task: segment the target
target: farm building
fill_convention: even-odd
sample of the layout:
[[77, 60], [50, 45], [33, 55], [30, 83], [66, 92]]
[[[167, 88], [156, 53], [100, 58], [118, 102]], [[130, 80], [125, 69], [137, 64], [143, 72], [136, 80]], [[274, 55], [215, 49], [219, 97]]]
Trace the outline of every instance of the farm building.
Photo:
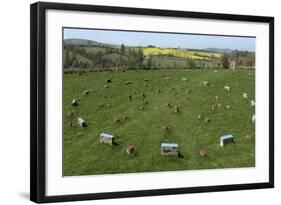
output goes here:
[[252, 54], [246, 54], [249, 55], [244, 57], [242, 56], [238, 56], [240, 57], [234, 56], [230, 57], [229, 62], [228, 60], [229, 64], [229, 68], [232, 69], [240, 68], [253, 69], [255, 68], [255, 56]]
[[241, 57], [243, 56], [239, 57], [237, 61], [238, 61], [237, 63], [239, 67], [243, 68], [247, 68], [254, 69], [255, 67], [255, 56]]
[[178, 150], [178, 144], [162, 143], [161, 146], [161, 155], [173, 155], [178, 156], [179, 151]]
[[106, 143], [112, 145], [114, 142], [114, 136], [106, 133], [101, 133], [100, 136], [100, 142], [102, 143]]
[[230, 60], [229, 63], [229, 69], [236, 69], [236, 62], [234, 60]]

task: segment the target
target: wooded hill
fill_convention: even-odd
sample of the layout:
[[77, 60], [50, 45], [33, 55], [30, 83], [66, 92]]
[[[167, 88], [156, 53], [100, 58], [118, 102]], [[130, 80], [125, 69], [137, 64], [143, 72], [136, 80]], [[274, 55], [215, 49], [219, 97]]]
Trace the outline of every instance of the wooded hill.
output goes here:
[[[255, 52], [251, 52], [235, 50], [209, 48], [211, 49], [193, 49], [171, 48], [157, 48], [152, 45], [146, 47], [128, 46], [123, 44], [119, 45], [108, 44], [90, 40], [78, 39], [66, 39], [64, 42], [64, 71], [89, 70], [95, 71], [106, 70], [123, 70], [146, 69], [182, 69], [205, 68], [229, 68], [234, 64], [235, 68], [255, 68]], [[224, 51], [226, 52], [218, 52], [218, 50]]]

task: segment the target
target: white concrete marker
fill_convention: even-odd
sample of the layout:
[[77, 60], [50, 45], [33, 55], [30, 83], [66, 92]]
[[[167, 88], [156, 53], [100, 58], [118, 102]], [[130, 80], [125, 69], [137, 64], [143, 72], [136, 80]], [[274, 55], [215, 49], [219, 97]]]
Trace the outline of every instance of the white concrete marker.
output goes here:
[[224, 89], [224, 90], [229, 91], [230, 91], [230, 86], [226, 86], [225, 84]]
[[244, 98], [248, 98], [248, 94], [244, 92], [242, 95]]
[[231, 135], [224, 135], [226, 136], [221, 136], [220, 139], [220, 146], [223, 147], [225, 147], [223, 146], [227, 143], [234, 143], [234, 137]]
[[255, 113], [252, 117], [252, 123], [255, 123], [256, 119]]
[[253, 106], [255, 106], [255, 101], [253, 100], [251, 100], [251, 106], [255, 107]]

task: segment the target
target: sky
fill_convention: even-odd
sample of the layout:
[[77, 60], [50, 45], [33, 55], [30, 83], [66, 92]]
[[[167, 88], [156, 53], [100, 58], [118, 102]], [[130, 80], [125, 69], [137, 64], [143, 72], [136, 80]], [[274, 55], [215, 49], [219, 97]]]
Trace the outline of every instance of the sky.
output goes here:
[[114, 44], [122, 44], [130, 46], [142, 46], [153, 45], [157, 47], [167, 48], [170, 47], [174, 48], [176, 47], [185, 48], [202, 49], [209, 48], [230, 49], [234, 50], [236, 49], [246, 51], [255, 51], [255, 37], [246, 37], [224, 36], [205, 35], [183, 34], [158, 33], [144, 32], [119, 31], [107, 30], [83, 29], [76, 29], [64, 28], [64, 39], [71, 39], [71, 38], [91, 40], [103, 43]]

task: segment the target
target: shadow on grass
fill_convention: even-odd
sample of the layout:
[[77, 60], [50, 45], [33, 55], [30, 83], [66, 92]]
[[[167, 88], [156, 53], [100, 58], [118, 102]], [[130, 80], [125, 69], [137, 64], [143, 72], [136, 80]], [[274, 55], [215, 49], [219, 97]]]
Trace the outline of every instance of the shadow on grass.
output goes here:
[[178, 156], [178, 158], [184, 158], [184, 157], [179, 151]]
[[119, 145], [117, 142], [113, 142], [112, 145], [117, 146]]

